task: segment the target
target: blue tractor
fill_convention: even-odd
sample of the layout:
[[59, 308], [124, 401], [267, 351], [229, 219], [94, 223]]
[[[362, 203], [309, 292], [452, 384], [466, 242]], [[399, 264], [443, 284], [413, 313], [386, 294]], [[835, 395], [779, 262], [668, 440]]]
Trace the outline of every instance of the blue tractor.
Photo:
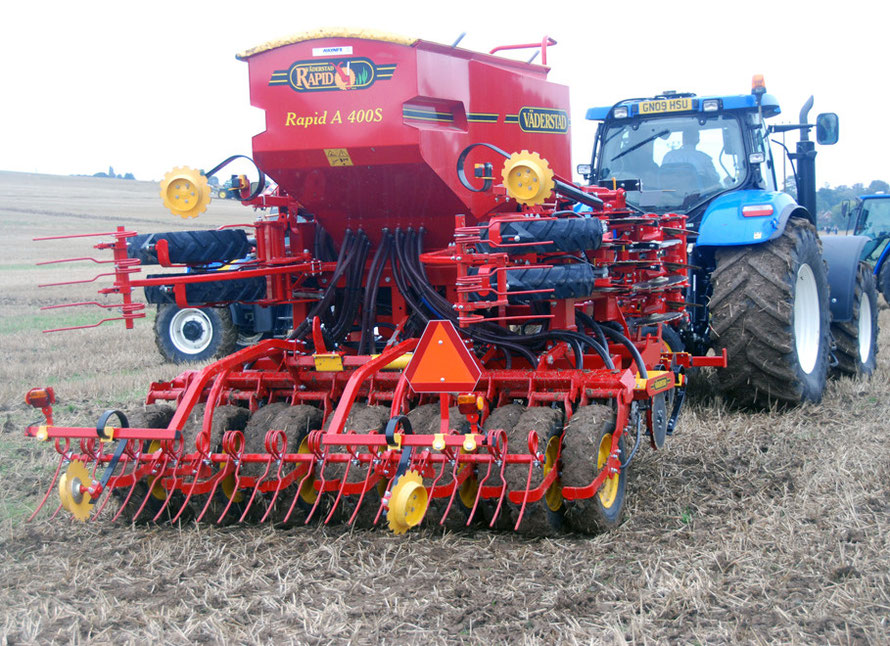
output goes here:
[[[685, 213], [692, 238], [686, 309], [677, 313], [666, 342], [697, 354], [727, 349], [730, 367], [717, 372], [717, 385], [727, 398], [742, 406], [820, 401], [830, 369], [842, 374], [870, 374], [876, 365], [877, 311], [874, 280], [868, 268], [860, 264], [860, 254], [868, 239], [858, 236], [817, 236], [815, 206], [815, 142], [808, 136], [815, 126], [818, 144], [834, 144], [838, 136], [837, 114], [819, 114], [814, 125], [807, 122], [812, 96], [801, 110], [799, 124], [767, 126], [766, 120], [781, 113], [777, 99], [766, 92], [762, 77], [756, 77], [751, 95], [701, 96], [670, 91], [650, 98], [624, 100], [610, 106], [589, 109], [587, 119], [599, 122], [591, 163], [578, 168], [590, 183], [625, 188], [629, 206], [642, 213]], [[801, 132], [795, 153], [786, 150], [795, 171], [798, 200], [778, 188], [769, 135], [792, 130]]]
[[869, 239], [862, 251], [862, 259], [872, 267], [878, 288], [883, 294], [885, 299], [890, 303], [890, 262], [886, 262], [890, 256], [890, 194], [861, 195], [850, 208], [848, 203], [843, 204], [844, 214], [848, 221], [848, 231], [852, 229], [853, 234], [865, 236]]

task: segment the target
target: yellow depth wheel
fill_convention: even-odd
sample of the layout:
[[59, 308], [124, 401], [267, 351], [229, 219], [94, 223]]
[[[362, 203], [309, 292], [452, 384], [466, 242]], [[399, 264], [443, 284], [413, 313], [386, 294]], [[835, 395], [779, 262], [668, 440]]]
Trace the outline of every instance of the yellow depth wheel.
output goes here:
[[409, 470], [401, 476], [391, 490], [387, 516], [389, 527], [395, 534], [401, 534], [420, 523], [426, 512], [428, 505], [428, 493], [422, 482], [422, 478], [419, 473], [413, 470]]
[[542, 205], [554, 189], [553, 172], [550, 168], [548, 162], [536, 153], [529, 153], [526, 149], [518, 153], [513, 153], [505, 163], [502, 173], [504, 184], [508, 195], [521, 204], [530, 205]]
[[[603, 507], [607, 509], [611, 508], [615, 502], [617, 497], [619, 484], [619, 473], [605, 479], [597, 494]], [[603, 435], [598, 449], [597, 462], [597, 471], [601, 470], [607, 462], [611, 451], [612, 437], [611, 432]]]
[[92, 480], [89, 472], [82, 462], [75, 460], [70, 463], [68, 468], [59, 481], [59, 492], [62, 506], [74, 516], [77, 520], [86, 521], [89, 515], [93, 505], [90, 494], [81, 490], [81, 486], [91, 486]]
[[161, 183], [160, 192], [163, 203], [173, 214], [185, 219], [196, 217], [205, 211], [211, 200], [211, 191], [207, 179], [200, 171], [185, 167], [178, 167], [167, 173]]

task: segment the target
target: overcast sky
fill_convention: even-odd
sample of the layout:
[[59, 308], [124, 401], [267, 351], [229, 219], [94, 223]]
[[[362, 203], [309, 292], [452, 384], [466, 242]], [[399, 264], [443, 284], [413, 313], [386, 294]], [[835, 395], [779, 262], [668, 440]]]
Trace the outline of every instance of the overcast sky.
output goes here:
[[463, 2], [301, 2], [42, 2], [7, 2], [0, 28], [0, 169], [59, 174], [91, 174], [112, 165], [118, 173], [131, 172], [139, 179], [157, 179], [174, 166], [209, 167], [233, 153], [250, 154], [250, 137], [263, 129], [262, 112], [249, 106], [246, 63], [235, 60], [235, 53], [273, 39], [321, 27], [341, 26], [378, 29], [449, 44], [464, 30], [468, 33], [460, 47], [484, 51], [501, 44], [538, 41], [547, 34], [559, 42], [549, 53], [550, 79], [571, 87], [573, 164], [588, 161], [594, 126], [582, 118], [587, 107], [611, 104], [622, 98], [647, 96], [669, 89], [707, 94], [748, 93], [752, 74], [764, 74], [768, 91], [778, 98], [784, 113], [772, 122], [796, 122], [799, 109], [810, 93], [816, 97], [813, 112], [838, 112], [841, 140], [836, 146], [819, 148], [817, 171], [819, 185], [890, 180], [887, 115], [890, 106], [888, 4], [856, 0], [834, 3], [748, 0], [744, 3], [671, 1], [607, 2]]

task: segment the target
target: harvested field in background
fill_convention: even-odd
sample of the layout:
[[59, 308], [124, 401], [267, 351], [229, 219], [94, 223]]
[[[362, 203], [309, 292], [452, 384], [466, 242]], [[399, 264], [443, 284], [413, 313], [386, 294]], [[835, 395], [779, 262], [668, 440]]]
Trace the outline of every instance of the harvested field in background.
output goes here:
[[128, 333], [119, 322], [95, 329], [42, 336], [41, 328], [99, 320], [101, 311], [39, 312], [40, 305], [93, 298], [94, 285], [36, 290], [34, 284], [88, 275], [96, 266], [33, 268], [35, 260], [89, 254], [91, 242], [31, 243], [33, 236], [109, 230], [120, 221], [144, 232], [249, 221], [253, 216], [236, 202], [215, 201], [199, 220], [182, 221], [162, 211], [155, 185], [140, 182], [0, 173], [0, 350], [4, 359], [0, 371], [0, 644], [96, 641], [100, 643], [327, 643], [334, 640], [362, 643], [720, 643], [869, 644], [890, 642], [890, 450], [887, 439], [890, 416], [890, 309], [882, 308], [879, 368], [871, 382], [832, 381], [821, 404], [780, 413], [741, 413], [699, 393], [686, 408], [678, 431], [661, 452], [642, 450], [631, 471], [626, 522], [615, 532], [591, 538], [532, 539], [478, 529], [455, 533], [427, 529], [396, 538], [387, 532], [311, 527], [276, 531], [266, 527], [135, 527], [105, 522], [78, 524], [66, 518], [23, 523], [49, 483], [56, 461], [52, 447], [22, 438], [23, 427], [37, 416], [21, 402], [25, 390], [34, 385], [53, 385], [58, 395], [58, 423], [91, 425], [103, 408], [139, 402], [149, 382], [174, 376], [180, 369], [160, 362], [147, 320]]

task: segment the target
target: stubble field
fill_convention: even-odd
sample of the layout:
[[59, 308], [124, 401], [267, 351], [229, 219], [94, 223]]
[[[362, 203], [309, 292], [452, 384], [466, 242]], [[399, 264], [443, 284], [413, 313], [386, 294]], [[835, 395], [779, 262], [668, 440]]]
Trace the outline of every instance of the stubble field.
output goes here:
[[[185, 222], [164, 212], [154, 183], [0, 173], [0, 589], [0, 640], [1, 644], [91, 643], [575, 643], [590, 644], [721, 643], [869, 644], [890, 642], [890, 404], [886, 390], [890, 366], [885, 352], [871, 381], [832, 380], [821, 404], [784, 412], [744, 413], [730, 409], [702, 388], [684, 412], [679, 430], [662, 451], [643, 450], [630, 471], [627, 521], [613, 533], [590, 538], [572, 536], [538, 539], [477, 529], [458, 532], [428, 529], [397, 537], [382, 529], [371, 532], [335, 526], [275, 530], [265, 526], [132, 526], [103, 519], [83, 524], [45, 514], [25, 524], [49, 482], [57, 460], [52, 447], [23, 438], [23, 428], [38, 416], [21, 399], [31, 386], [53, 386], [57, 394], [56, 423], [89, 426], [106, 407], [126, 407], [142, 400], [149, 382], [173, 377], [181, 370], [162, 362], [154, 347], [150, 320], [127, 332], [120, 323], [67, 333], [41, 334], [40, 329], [95, 322], [105, 316], [99, 307], [40, 312], [41, 305], [94, 299], [95, 284], [38, 289], [37, 284], [88, 277], [105, 269], [91, 263], [34, 267], [36, 260], [92, 255], [90, 239], [35, 243], [32, 237], [112, 230], [119, 222], [143, 232], [209, 227], [252, 220], [252, 214], [235, 202], [215, 201], [200, 219]], [[890, 349], [890, 310], [882, 306], [880, 347]]]

